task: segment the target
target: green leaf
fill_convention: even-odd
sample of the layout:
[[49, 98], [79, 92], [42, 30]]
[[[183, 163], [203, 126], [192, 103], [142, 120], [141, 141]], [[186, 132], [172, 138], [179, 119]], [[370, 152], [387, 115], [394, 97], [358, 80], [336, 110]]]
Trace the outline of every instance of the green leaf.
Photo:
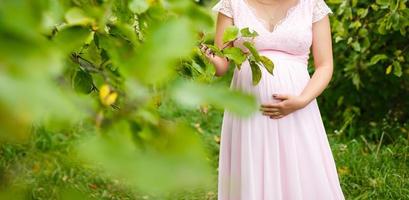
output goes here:
[[201, 66], [198, 64], [193, 60], [192, 61], [192, 62], [190, 66], [192, 66], [190, 67], [194, 69], [200, 74], [204, 74], [204, 72]]
[[251, 32], [249, 28], [247, 27], [245, 28], [244, 28], [240, 30], [242, 38], [243, 37], [254, 37], [258, 36], [258, 33], [255, 31]]
[[181, 81], [179, 80], [171, 89], [170, 93], [175, 101], [184, 106], [188, 108], [195, 109], [200, 105], [205, 104], [211, 104], [219, 108], [224, 108], [233, 113], [243, 116], [247, 116], [253, 112], [257, 109], [256, 99], [250, 94], [246, 94], [239, 90], [233, 90], [228, 88], [221, 85], [211, 85], [189, 81]]
[[363, 38], [365, 38], [368, 34], [368, 29], [364, 28], [360, 28], [358, 32], [358, 35]]
[[91, 34], [90, 30], [86, 28], [79, 26], [71, 26], [60, 30], [53, 39], [53, 40], [62, 51], [65, 54], [70, 52], [75, 49], [80, 47], [84, 44], [86, 40]]
[[242, 44], [246, 47], [247, 47], [250, 52], [253, 56], [256, 62], [257, 61], [261, 61], [261, 60], [260, 56], [253, 43], [249, 42], [250, 41], [246, 41]]
[[357, 14], [361, 17], [359, 18], [363, 18], [367, 16], [368, 12], [368, 8], [363, 9], [365, 8], [360, 8], [357, 10]]
[[129, 9], [133, 12], [137, 14], [140, 14], [146, 11], [149, 8], [149, 4], [145, 1], [147, 0], [131, 0], [129, 3]]
[[391, 73], [392, 69], [392, 65], [389, 65], [386, 69], [385, 73], [387, 74], [387, 75]]
[[[4, 134], [9, 135], [15, 134], [21, 127], [15, 125], [31, 124], [34, 122], [46, 122], [52, 119], [53, 125], [57, 126], [61, 123], [68, 125], [77, 120], [82, 120], [85, 116], [90, 117], [91, 116], [82, 109], [91, 106], [86, 99], [75, 94], [72, 90], [61, 87], [51, 75], [40, 72], [39, 74], [35, 74], [36, 67], [29, 75], [15, 75], [13, 76], [8, 73], [0, 73], [0, 96], [1, 102], [0, 109], [4, 115], [0, 123], [0, 139]], [[15, 127], [8, 130], [10, 132], [3, 132], [4, 124], [5, 122], [7, 126]], [[11, 121], [9, 119], [20, 120], [20, 122]], [[4, 108], [7, 108], [8, 113], [4, 113]], [[23, 117], [19, 113], [26, 113]], [[23, 133], [27, 133], [26, 129]]]
[[352, 43], [352, 46], [354, 50], [358, 52], [361, 51], [361, 46], [359, 42], [356, 41]]
[[399, 62], [395, 61], [396, 62], [393, 62], [394, 75], [398, 77], [401, 77], [402, 73], [401, 64]]
[[65, 18], [68, 24], [71, 25], [89, 25], [95, 23], [95, 20], [86, 15], [86, 13], [81, 9], [77, 7], [74, 7], [67, 11], [66, 15], [65, 13]]
[[388, 59], [388, 57], [384, 54], [378, 54], [374, 56], [371, 58], [371, 59], [369, 64], [372, 65], [374, 65], [378, 63], [379, 61]]
[[240, 65], [246, 60], [247, 56], [243, 53], [241, 49], [237, 47], [230, 47], [232, 48], [227, 48], [223, 50], [223, 54], [230, 59], [233, 60], [236, 65]]
[[216, 55], [224, 57], [223, 53], [222, 52], [217, 46], [213, 45], [205, 45], [208, 46], [211, 50], [211, 51], [215, 53]]
[[350, 29], [354, 28], [352, 29], [357, 29], [361, 27], [362, 25], [363, 24], [359, 21], [354, 21], [356, 22], [352, 22], [349, 26]]
[[228, 26], [224, 32], [222, 42], [223, 40], [223, 44], [224, 43], [230, 42], [236, 39], [238, 35], [239, 29], [235, 26], [229, 26], [229, 28]]
[[[130, 186], [140, 189], [149, 193], [159, 194], [163, 194], [169, 191], [177, 191], [191, 187], [196, 187], [209, 184], [211, 180], [210, 175], [211, 171], [205, 159], [206, 153], [201, 140], [199, 136], [192, 127], [185, 123], [173, 122], [162, 120], [157, 127], [152, 127], [144, 126], [134, 129], [133, 125], [129, 124], [126, 120], [118, 120], [108, 128], [101, 131], [105, 137], [90, 137], [83, 143], [75, 147], [75, 151], [90, 164], [97, 164], [104, 170], [114, 177], [124, 181]], [[136, 134], [144, 142], [141, 146], [134, 142], [136, 138]], [[183, 177], [186, 173], [190, 175], [187, 177]], [[156, 181], [160, 178], [160, 182]]]
[[131, 71], [128, 73], [134, 75], [140, 80], [145, 83], [157, 83], [167, 81], [175, 75], [176, 62], [183, 58], [188, 56], [195, 48], [195, 38], [194, 31], [190, 24], [190, 21], [186, 18], [180, 17], [178, 18], [170, 19], [154, 25], [150, 29], [147, 33], [145, 43], [137, 48], [132, 58], [126, 60], [126, 68]]
[[139, 45], [139, 42], [135, 31], [133, 27], [130, 25], [122, 23], [117, 23], [113, 25], [111, 25], [109, 26], [110, 30], [110, 34], [123, 38], [123, 39], [131, 41], [134, 46]]
[[192, 24], [199, 30], [204, 30], [212, 28], [214, 25], [214, 20], [206, 9], [200, 6], [190, 6], [187, 10], [187, 14], [192, 21], [193, 23]]
[[269, 73], [272, 75], [274, 75], [273, 72], [274, 68], [274, 64], [272, 60], [271, 60], [267, 57], [262, 55], [261, 57], [260, 55], [261, 62]]
[[376, 0], [376, 3], [382, 7], [383, 8], [387, 8], [389, 6], [389, 2], [391, 1], [388, 0]]
[[394, 30], [399, 30], [401, 24], [400, 23], [400, 18], [401, 18], [399, 14], [396, 12], [394, 12], [391, 16], [391, 20], [393, 25], [392, 25]]
[[380, 34], [385, 35], [387, 33], [386, 29], [387, 31], [386, 24], [385, 20], [381, 21], [383, 22], [379, 22], [381, 23], [379, 24], [377, 29]]
[[354, 73], [352, 76], [352, 81], [357, 90], [359, 90], [361, 86], [362, 82], [361, 81], [360, 75], [358, 73]]
[[82, 70], [78, 70], [75, 75], [74, 77], [73, 84], [75, 90], [80, 93], [89, 94], [93, 89], [93, 81], [92, 76], [88, 73]]
[[258, 64], [257, 66], [257, 63], [253, 60], [251, 60], [249, 61], [252, 73], [252, 82], [253, 86], [257, 85], [261, 79], [262, 73], [261, 75], [261, 71], [260, 69]]

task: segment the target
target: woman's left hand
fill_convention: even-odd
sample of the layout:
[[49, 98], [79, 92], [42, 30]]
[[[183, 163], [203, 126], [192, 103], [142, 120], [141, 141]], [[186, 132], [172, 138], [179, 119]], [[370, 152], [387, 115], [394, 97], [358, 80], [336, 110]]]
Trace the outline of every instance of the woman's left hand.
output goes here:
[[273, 98], [283, 101], [276, 103], [270, 103], [262, 104], [260, 108], [260, 111], [262, 111], [264, 115], [268, 116], [272, 119], [276, 119], [281, 118], [295, 111], [304, 107], [308, 104], [307, 100], [301, 96], [292, 95], [286, 94], [275, 94], [274, 93]]

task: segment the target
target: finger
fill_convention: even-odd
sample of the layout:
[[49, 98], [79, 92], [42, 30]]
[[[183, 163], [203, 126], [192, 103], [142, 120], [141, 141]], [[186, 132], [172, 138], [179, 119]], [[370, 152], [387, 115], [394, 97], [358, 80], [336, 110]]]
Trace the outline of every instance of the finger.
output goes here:
[[209, 48], [210, 47], [204, 46], [203, 49], [204, 52], [206, 52]]
[[281, 113], [281, 111], [277, 109], [272, 109], [274, 110], [262, 110], [259, 112], [266, 113], [277, 113], [277, 112]]
[[277, 116], [270, 116], [271, 119], [279, 119], [285, 116], [283, 115], [279, 115]]
[[280, 110], [277, 108], [263, 107], [262, 107], [258, 110], [266, 112], [276, 112]]
[[271, 116], [278, 116], [282, 114], [279, 112], [264, 112], [261, 114]]
[[263, 114], [274, 115], [278, 115], [282, 113], [283, 112], [277, 111], [262, 111]]
[[204, 54], [205, 51], [205, 47], [202, 46], [200, 49]]
[[273, 96], [272, 94], [273, 98], [277, 99], [284, 100], [289, 98], [289, 95], [285, 94], [273, 94]]
[[266, 104], [262, 104], [261, 107], [264, 108], [281, 108], [282, 104], [280, 103], [268, 103]]
[[209, 56], [212, 52], [212, 51], [209, 47], [206, 51], [206, 52]]
[[206, 45], [202, 44], [201, 49], [204, 51], [208, 49], [209, 47]]
[[206, 55], [207, 57], [207, 50], [208, 49], [204, 48], [202, 49], [202, 53]]

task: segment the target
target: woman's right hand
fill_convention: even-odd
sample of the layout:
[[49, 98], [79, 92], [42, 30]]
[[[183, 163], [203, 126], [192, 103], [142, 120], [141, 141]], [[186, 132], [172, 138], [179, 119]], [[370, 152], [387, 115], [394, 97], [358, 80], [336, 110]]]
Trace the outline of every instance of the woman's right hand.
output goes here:
[[[201, 50], [204, 54], [207, 59], [214, 64], [215, 68], [215, 75], [217, 76], [221, 76], [227, 72], [228, 70], [229, 64], [229, 60], [225, 57], [221, 57], [212, 52], [210, 48], [204, 44], [201, 44], [200, 48]], [[233, 19], [219, 12], [217, 19], [216, 30], [214, 41], [214, 45], [219, 48], [222, 48], [223, 44], [223, 40], [222, 40], [225, 29], [229, 26], [233, 25]]]
[[202, 52], [206, 57], [210, 61], [214, 63], [216, 56], [214, 52], [206, 45], [202, 43], [200, 47], [200, 49]]
[[202, 43], [201, 45], [200, 43], [200, 49], [207, 59], [214, 65], [216, 70], [215, 75], [218, 76], [222, 76], [228, 69], [229, 61], [227, 57], [225, 57], [219, 56], [214, 53], [211, 48], [206, 45]]

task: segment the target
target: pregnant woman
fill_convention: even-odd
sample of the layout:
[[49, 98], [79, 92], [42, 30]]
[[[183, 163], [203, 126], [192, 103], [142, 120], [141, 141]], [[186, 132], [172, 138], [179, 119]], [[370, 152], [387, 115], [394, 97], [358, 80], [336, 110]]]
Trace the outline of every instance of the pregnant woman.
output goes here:
[[[220, 0], [212, 9], [218, 13], [215, 42], [215, 46], [222, 47], [222, 35], [227, 26], [233, 25], [241, 29], [247, 27], [259, 34], [253, 41], [260, 54], [268, 57], [274, 62], [275, 66], [272, 76], [266, 69], [262, 67], [262, 77], [258, 85], [253, 86], [251, 69], [247, 60], [241, 66], [241, 70], [235, 68], [230, 88], [239, 89], [255, 96], [261, 109], [249, 117], [239, 117], [225, 110], [222, 125], [219, 165], [218, 200], [344, 200], [339, 181], [336, 167], [323, 124], [316, 98], [325, 89], [332, 77], [333, 67], [331, 34], [328, 14], [333, 13], [323, 0]], [[202, 50], [216, 68], [216, 76], [222, 76], [228, 69], [229, 61], [225, 58], [215, 55], [209, 48], [203, 45]], [[313, 55], [315, 71], [311, 77], [307, 70], [307, 62], [311, 50]], [[248, 50], [242, 44], [244, 39], [237, 39], [232, 45]]]

